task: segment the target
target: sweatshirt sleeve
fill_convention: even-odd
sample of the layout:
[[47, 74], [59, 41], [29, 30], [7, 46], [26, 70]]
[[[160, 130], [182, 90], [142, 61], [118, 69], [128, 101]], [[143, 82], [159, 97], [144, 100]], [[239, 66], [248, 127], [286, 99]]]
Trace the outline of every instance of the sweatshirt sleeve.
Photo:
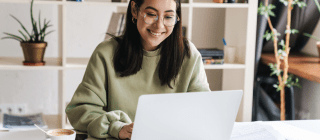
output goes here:
[[[201, 54], [196, 50], [194, 48], [193, 52], [194, 57], [195, 61], [193, 61], [194, 63], [192, 69], [192, 73], [190, 81], [187, 92], [198, 92], [207, 91], [211, 91], [208, 83], [206, 74], [202, 60]], [[195, 48], [193, 44], [191, 42], [190, 45], [191, 47]]]
[[100, 44], [93, 53], [90, 59], [85, 73], [82, 81], [79, 85], [74, 94], [71, 101], [67, 106], [65, 111], [70, 122], [74, 129], [81, 131], [86, 132], [91, 136], [98, 138], [105, 138], [111, 136], [117, 138], [119, 138], [118, 134], [121, 129], [125, 125], [132, 123], [128, 115], [123, 112], [119, 110], [107, 112], [103, 109], [107, 107], [107, 88], [106, 59], [104, 54], [100, 51], [102, 46]]

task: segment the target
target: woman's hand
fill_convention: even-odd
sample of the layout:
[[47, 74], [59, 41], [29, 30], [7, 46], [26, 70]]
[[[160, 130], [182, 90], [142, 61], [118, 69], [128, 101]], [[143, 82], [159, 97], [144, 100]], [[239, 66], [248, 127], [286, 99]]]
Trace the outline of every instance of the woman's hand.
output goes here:
[[132, 132], [133, 128], [133, 124], [135, 123], [130, 123], [132, 124], [126, 125], [120, 130], [119, 134], [119, 138], [122, 139], [131, 139]]

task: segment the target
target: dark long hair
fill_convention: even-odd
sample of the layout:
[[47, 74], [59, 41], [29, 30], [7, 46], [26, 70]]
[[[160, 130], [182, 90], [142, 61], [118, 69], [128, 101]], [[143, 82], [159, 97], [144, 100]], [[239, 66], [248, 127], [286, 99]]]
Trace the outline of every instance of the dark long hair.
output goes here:
[[[121, 77], [123, 77], [135, 74], [142, 68], [143, 52], [143, 47], [140, 39], [140, 35], [137, 28], [137, 25], [132, 22], [131, 5], [131, 1], [135, 1], [137, 10], [143, 4], [144, 0], [130, 0], [127, 11], [126, 22], [123, 36], [118, 37], [112, 36], [119, 44], [115, 52], [113, 60], [115, 71], [118, 72]], [[159, 78], [161, 82], [161, 86], [167, 84], [172, 89], [170, 82], [175, 80], [181, 68], [183, 60], [186, 55], [190, 58], [190, 51], [189, 44], [186, 38], [182, 37], [181, 10], [181, 4], [180, 0], [174, 0], [177, 6], [176, 11], [180, 19], [174, 27], [173, 31], [161, 44], [161, 57], [158, 65], [159, 71]]]

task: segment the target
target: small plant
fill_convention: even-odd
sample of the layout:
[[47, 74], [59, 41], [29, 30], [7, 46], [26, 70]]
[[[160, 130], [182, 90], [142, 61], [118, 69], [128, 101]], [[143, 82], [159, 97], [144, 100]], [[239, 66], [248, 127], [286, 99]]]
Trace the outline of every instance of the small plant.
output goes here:
[[[285, 32], [286, 36], [285, 42], [284, 40], [281, 40], [278, 44], [278, 36], [280, 36], [280, 34], [273, 26], [270, 19], [270, 16], [275, 16], [275, 15], [272, 10], [276, 8], [277, 7], [271, 4], [268, 4], [268, 0], [265, 0], [265, 4], [261, 3], [258, 9], [258, 14], [263, 15], [268, 19], [268, 23], [271, 30], [271, 32], [267, 31], [266, 32], [264, 36], [265, 37], [267, 41], [268, 40], [272, 39], [274, 43], [274, 52], [276, 60], [276, 64], [269, 64], [270, 67], [272, 72], [270, 75], [277, 75], [278, 77], [278, 84], [273, 85], [280, 93], [281, 102], [280, 107], [280, 118], [281, 120], [285, 120], [285, 87], [290, 87], [294, 86], [301, 87], [298, 82], [299, 82], [298, 78], [294, 79], [292, 74], [288, 75], [288, 69], [289, 65], [288, 62], [288, 58], [290, 50], [289, 43], [290, 38], [290, 34], [294, 34], [299, 32], [299, 31], [295, 29], [291, 29], [291, 12], [293, 8], [294, 5], [298, 5], [301, 8], [306, 6], [306, 3], [303, 2], [298, 0], [280, 0], [286, 7], [287, 5], [287, 23]], [[284, 66], [282, 70], [280, 66], [283, 62]], [[282, 47], [278, 47], [278, 45], [280, 46]]]
[[39, 21], [38, 25], [36, 21], [33, 17], [33, 4], [34, 0], [31, 1], [30, 15], [31, 13], [32, 30], [30, 34], [25, 27], [17, 18], [12, 15], [9, 15], [12, 17], [19, 22], [19, 23], [25, 32], [24, 34], [21, 30], [18, 30], [22, 36], [22, 37], [8, 33], [4, 32], [4, 34], [9, 35], [1, 39], [12, 39], [16, 40], [20, 42], [27, 43], [37, 43], [44, 42], [46, 35], [47, 35], [53, 32], [54, 31], [47, 32], [46, 34], [46, 29], [53, 25], [49, 25], [50, 21], [46, 22], [46, 19], [44, 19], [43, 27], [42, 25], [41, 27], [40, 16], [40, 11], [39, 14]]
[[[320, 41], [320, 38], [318, 38], [310, 34], [306, 33], [303, 34], [306, 36], [312, 38], [318, 41]], [[317, 7], [319, 12], [320, 12], [320, 5], [318, 1], [316, 0], [314, 0], [315, 3]]]

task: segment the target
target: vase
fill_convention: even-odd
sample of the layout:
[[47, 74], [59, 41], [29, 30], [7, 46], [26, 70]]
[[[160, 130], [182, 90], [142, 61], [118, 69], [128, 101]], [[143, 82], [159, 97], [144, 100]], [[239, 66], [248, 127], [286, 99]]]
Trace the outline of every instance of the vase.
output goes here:
[[47, 42], [35, 43], [25, 43], [21, 42], [20, 44], [22, 48], [25, 60], [23, 63], [24, 65], [33, 66], [41, 66], [45, 65], [45, 62], [43, 60], [45, 51], [47, 44]]

